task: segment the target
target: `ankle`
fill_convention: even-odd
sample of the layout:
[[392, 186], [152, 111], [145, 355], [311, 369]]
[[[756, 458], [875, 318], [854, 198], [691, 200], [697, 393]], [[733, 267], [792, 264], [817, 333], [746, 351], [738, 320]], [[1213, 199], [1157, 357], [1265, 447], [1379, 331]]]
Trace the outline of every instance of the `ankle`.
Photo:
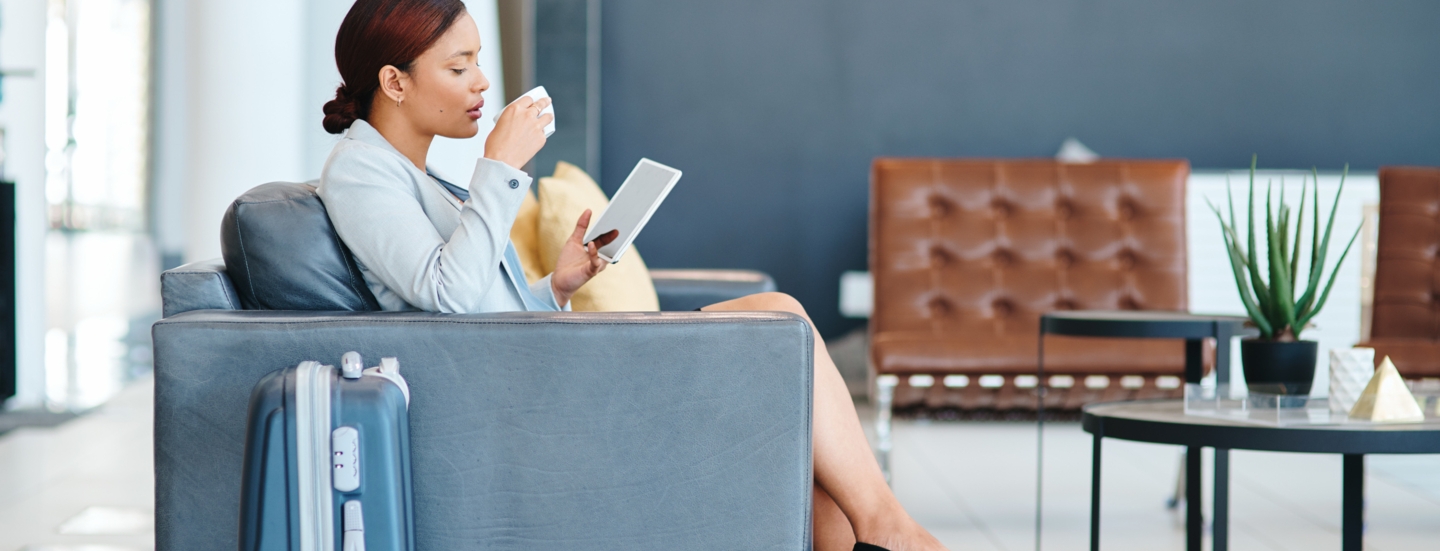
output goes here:
[[870, 514], [850, 519], [857, 541], [868, 543], [873, 543], [890, 540], [897, 535], [908, 531], [915, 523], [898, 503], [883, 508]]

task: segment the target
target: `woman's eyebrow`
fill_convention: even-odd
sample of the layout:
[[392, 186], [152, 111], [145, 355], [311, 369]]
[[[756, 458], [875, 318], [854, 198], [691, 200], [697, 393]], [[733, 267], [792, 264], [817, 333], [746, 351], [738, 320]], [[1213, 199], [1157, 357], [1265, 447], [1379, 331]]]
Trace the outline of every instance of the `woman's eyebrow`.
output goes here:
[[457, 51], [446, 59], [451, 59], [457, 57], [468, 57], [474, 55], [475, 53], [474, 51], [466, 50]]

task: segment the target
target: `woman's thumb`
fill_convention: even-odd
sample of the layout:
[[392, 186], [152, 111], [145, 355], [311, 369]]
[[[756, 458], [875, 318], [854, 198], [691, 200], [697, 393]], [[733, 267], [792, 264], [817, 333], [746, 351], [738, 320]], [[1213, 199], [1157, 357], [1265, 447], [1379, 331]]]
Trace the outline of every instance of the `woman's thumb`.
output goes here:
[[579, 218], [571, 239], [578, 241], [582, 239], [589, 225], [592, 210], [586, 209], [580, 216]]

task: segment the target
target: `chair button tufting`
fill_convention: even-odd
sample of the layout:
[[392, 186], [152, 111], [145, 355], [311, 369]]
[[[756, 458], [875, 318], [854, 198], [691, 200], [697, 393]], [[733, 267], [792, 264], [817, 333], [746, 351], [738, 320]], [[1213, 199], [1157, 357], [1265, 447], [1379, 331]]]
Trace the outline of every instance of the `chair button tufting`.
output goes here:
[[931, 248], [929, 253], [930, 261], [932, 267], [942, 267], [948, 265], [951, 260], [951, 254], [941, 246], [937, 245]]
[[930, 216], [936, 218], [942, 218], [948, 216], [952, 209], [950, 202], [940, 195], [931, 195], [927, 201], [930, 212]]
[[1074, 207], [1067, 201], [1058, 201], [1055, 207], [1055, 217], [1060, 220], [1070, 219], [1074, 214]]
[[997, 299], [992, 304], [992, 310], [995, 317], [999, 318], [1004, 317], [1008, 317], [1013, 313], [1014, 309], [1013, 305], [1008, 301], [1004, 299]]
[[513, 189], [518, 189], [518, 188], [520, 184], [518, 180], [519, 179], [511, 179], [508, 183], [510, 188]]
[[1128, 200], [1124, 200], [1119, 206], [1119, 219], [1123, 221], [1128, 221], [1132, 220], [1136, 217], [1138, 210], [1134, 203]]
[[1003, 200], [998, 199], [992, 202], [991, 207], [992, 213], [995, 218], [1007, 218], [1012, 214], [1013, 208], [1010, 204]]
[[930, 312], [931, 317], [945, 317], [949, 315], [952, 309], [951, 305], [948, 300], [942, 297], [935, 297], [930, 300], [927, 305]]
[[1117, 257], [1121, 270], [1129, 271], [1134, 269], [1137, 263], [1137, 257], [1133, 251], [1126, 250], [1120, 253]]
[[1141, 308], [1140, 304], [1135, 298], [1128, 296], [1120, 298], [1119, 307], [1124, 310], [1137, 310]]
[[1014, 254], [1006, 250], [1001, 249], [995, 251], [992, 255], [992, 261], [996, 267], [1002, 267], [1000, 268], [1011, 266], [1015, 261]]
[[1066, 268], [1073, 266], [1076, 259], [1074, 254], [1067, 250], [1062, 249], [1056, 253], [1055, 260], [1059, 267]]

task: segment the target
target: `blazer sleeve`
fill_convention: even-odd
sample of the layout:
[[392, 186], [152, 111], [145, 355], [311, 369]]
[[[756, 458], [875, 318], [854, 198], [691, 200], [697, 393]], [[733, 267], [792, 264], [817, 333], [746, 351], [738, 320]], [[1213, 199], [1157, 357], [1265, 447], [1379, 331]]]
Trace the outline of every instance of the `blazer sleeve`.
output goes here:
[[478, 159], [470, 185], [471, 196], [462, 206], [459, 225], [449, 237], [440, 235], [421, 207], [413, 177], [395, 154], [361, 145], [337, 150], [325, 167], [319, 191], [338, 235], [368, 272], [412, 306], [425, 311], [452, 313], [480, 313], [484, 297], [491, 292], [503, 292], [504, 281], [500, 266], [518, 210], [531, 181], [525, 173], [491, 159]]

